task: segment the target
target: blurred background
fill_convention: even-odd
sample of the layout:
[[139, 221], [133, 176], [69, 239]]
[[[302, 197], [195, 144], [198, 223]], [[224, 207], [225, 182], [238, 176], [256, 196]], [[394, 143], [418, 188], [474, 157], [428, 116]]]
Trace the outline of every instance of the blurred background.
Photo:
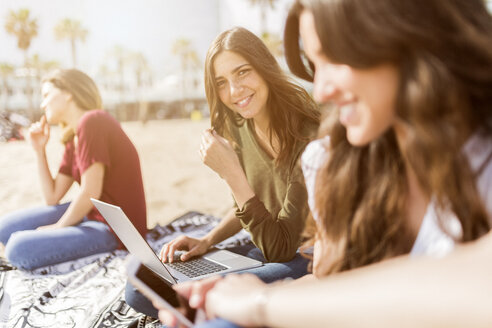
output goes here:
[[0, 0], [0, 74], [1, 82], [0, 112], [15, 112], [35, 121], [39, 117], [40, 89], [40, 80], [47, 71], [57, 67], [75, 67], [84, 71], [95, 79], [102, 92], [105, 108], [122, 121], [173, 118], [207, 115], [203, 83], [203, 64], [207, 48], [211, 42], [221, 31], [237, 25], [244, 26], [263, 38], [276, 57], [282, 58], [282, 31], [285, 17], [291, 0], [186, 0], [182, 1], [160, 0], [53, 0], [46, 1], [28, 0]]
[[[189, 210], [195, 210], [219, 216], [223, 215], [232, 205], [232, 197], [225, 183], [200, 161], [198, 154], [201, 132], [209, 126], [208, 113], [203, 84], [203, 67], [206, 50], [213, 39], [222, 31], [235, 26], [246, 27], [262, 38], [284, 68], [282, 36], [286, 15], [293, 0], [41, 0], [0, 0], [0, 216], [14, 210], [43, 204], [34, 153], [25, 138], [25, 128], [40, 118], [40, 80], [44, 74], [54, 68], [77, 68], [86, 72], [95, 80], [101, 91], [105, 109], [118, 119], [138, 150], [142, 166], [150, 227], [157, 223], [163, 224]], [[52, 136], [47, 146], [47, 153], [52, 174], [56, 174], [63, 151], [58, 127], [52, 127]], [[75, 185], [62, 201], [69, 201], [77, 190]], [[492, 1], [487, 1], [488, 8], [492, 10]]]

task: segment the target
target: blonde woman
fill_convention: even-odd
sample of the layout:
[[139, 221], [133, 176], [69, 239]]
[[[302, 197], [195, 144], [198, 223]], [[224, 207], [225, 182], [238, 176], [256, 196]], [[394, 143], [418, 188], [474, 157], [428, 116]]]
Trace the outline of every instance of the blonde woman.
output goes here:
[[[117, 121], [105, 111], [101, 110], [102, 104], [98, 89], [93, 80], [83, 72], [73, 69], [62, 69], [54, 71], [43, 79], [42, 90], [42, 108], [45, 113], [41, 120], [30, 127], [29, 136], [32, 147], [35, 152], [38, 166], [38, 173], [46, 206], [17, 211], [0, 218], [0, 241], [5, 247], [5, 255], [13, 265], [26, 270], [31, 270], [41, 267], [116, 249], [121, 246], [119, 240], [92, 205], [90, 198], [100, 199], [122, 207], [142, 235], [146, 233], [146, 212], [144, 191], [138, 154], [134, 146]], [[60, 124], [64, 128], [63, 141], [65, 148], [62, 161], [55, 177], [51, 175], [48, 165], [46, 153], [46, 145], [50, 137], [50, 124]], [[59, 203], [74, 182], [80, 184], [80, 189], [71, 202]]]

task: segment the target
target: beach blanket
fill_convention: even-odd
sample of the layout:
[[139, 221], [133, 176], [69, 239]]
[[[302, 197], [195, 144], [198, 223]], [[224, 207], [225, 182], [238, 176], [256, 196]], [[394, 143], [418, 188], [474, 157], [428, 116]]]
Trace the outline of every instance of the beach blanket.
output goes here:
[[[2, 294], [0, 304], [0, 327], [16, 328], [25, 327], [87, 327], [91, 328], [126, 327], [134, 320], [140, 317], [142, 326], [147, 328], [160, 326], [150, 322], [145, 324], [145, 317], [128, 306], [124, 301], [124, 291], [126, 283], [125, 266], [124, 261], [129, 252], [118, 250], [113, 252], [100, 254], [27, 272], [20, 270], [0, 272], [0, 294]], [[219, 218], [195, 212], [189, 212], [165, 226], [157, 226], [148, 232], [146, 238], [151, 247], [158, 253], [163, 244], [183, 234], [195, 237], [203, 236], [219, 222]], [[218, 245], [217, 248], [227, 248], [251, 243], [248, 232], [242, 231]]]

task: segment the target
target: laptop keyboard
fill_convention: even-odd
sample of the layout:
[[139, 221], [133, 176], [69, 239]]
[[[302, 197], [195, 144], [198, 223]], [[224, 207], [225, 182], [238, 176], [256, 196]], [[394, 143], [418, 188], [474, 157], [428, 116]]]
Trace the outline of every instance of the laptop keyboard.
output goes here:
[[197, 258], [184, 262], [180, 261], [171, 263], [166, 263], [166, 265], [183, 274], [191, 278], [192, 278], [208, 274], [222, 271], [228, 269], [228, 268], [224, 266], [208, 260], [204, 258]]

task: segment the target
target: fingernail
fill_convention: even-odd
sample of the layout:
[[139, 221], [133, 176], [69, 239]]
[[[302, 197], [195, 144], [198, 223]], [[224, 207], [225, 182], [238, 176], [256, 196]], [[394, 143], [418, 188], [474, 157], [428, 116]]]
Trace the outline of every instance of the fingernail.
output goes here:
[[192, 308], [198, 307], [198, 306], [201, 300], [200, 296], [198, 294], [194, 294], [190, 297], [189, 304]]
[[171, 326], [176, 326], [174, 325], [173, 324], [172, 316], [167, 313], [163, 314], [165, 315], [161, 315], [162, 318], [165, 324]]

